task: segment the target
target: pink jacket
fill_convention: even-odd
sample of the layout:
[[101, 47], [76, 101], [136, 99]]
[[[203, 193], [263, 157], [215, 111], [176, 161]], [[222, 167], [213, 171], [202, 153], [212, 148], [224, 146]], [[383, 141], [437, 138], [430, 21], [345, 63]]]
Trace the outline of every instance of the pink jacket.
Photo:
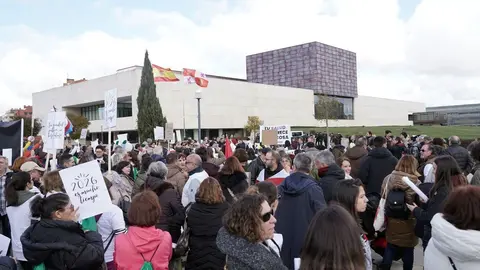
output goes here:
[[169, 262], [172, 256], [172, 240], [170, 234], [154, 227], [145, 227], [145, 228], [133, 226], [128, 229], [127, 234], [117, 235], [115, 239], [115, 243], [114, 260], [117, 270], [123, 270], [140, 269], [144, 262], [143, 256], [145, 260], [151, 262], [155, 270], [168, 270]]

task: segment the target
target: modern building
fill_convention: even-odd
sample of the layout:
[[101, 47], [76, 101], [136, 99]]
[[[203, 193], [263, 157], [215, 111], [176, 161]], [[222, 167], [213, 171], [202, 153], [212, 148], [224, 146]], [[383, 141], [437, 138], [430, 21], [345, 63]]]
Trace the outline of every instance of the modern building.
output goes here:
[[[325, 122], [314, 120], [314, 105], [321, 95], [331, 96], [341, 104], [338, 114], [333, 116], [337, 121], [329, 121], [329, 126], [361, 126], [412, 125], [408, 116], [414, 112], [425, 111], [424, 103], [359, 96], [357, 92], [356, 58], [354, 53], [315, 42], [269, 52], [247, 56], [247, 79], [230, 78], [207, 74], [210, 86], [202, 90], [201, 103], [201, 119], [202, 137], [207, 136], [212, 137], [224, 134], [241, 134], [249, 116], [259, 116], [265, 125], [290, 125], [294, 128], [323, 126]], [[117, 126], [113, 133], [129, 133], [130, 140], [137, 140], [136, 121], [138, 109], [136, 101], [142, 72], [142, 66], [134, 66], [129, 68], [122, 69], [111, 75], [87, 80], [33, 93], [33, 113], [36, 118], [46, 119], [52, 106], [84, 116], [90, 120], [89, 131], [93, 138], [107, 136], [102, 117], [105, 91], [117, 87], [118, 99]], [[180, 131], [182, 136], [197, 138], [197, 103], [196, 96], [197, 86], [184, 84], [182, 79], [180, 82], [156, 82], [157, 95], [168, 122], [174, 123], [174, 129]], [[181, 79], [181, 72], [175, 71], [176, 75]]]
[[480, 104], [466, 104], [462, 105], [455, 105], [445, 106], [431, 107], [427, 107], [425, 112], [413, 113], [409, 118], [413, 121], [415, 125], [427, 125], [434, 124], [455, 126], [456, 125], [480, 125]]

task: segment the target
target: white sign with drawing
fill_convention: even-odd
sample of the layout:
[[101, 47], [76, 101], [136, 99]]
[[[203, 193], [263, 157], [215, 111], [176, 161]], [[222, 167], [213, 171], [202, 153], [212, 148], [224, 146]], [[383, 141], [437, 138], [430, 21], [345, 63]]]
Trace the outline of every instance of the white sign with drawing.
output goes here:
[[117, 113], [117, 89], [115, 88], [105, 92], [105, 124], [107, 128], [112, 128], [116, 127]]
[[8, 256], [8, 254], [7, 254], [11, 239], [1, 234], [0, 235], [0, 256]]
[[63, 149], [64, 145], [65, 129], [66, 123], [67, 125], [66, 113], [67, 112], [63, 111], [58, 112], [49, 112], [48, 117], [46, 128], [47, 128], [46, 140], [45, 144], [47, 150]]
[[291, 140], [291, 127], [288, 125], [280, 125], [278, 126], [260, 126], [260, 141], [262, 141], [262, 131], [265, 130], [276, 130], [277, 132], [278, 141], [277, 142], [278, 145], [284, 145], [286, 140], [292, 141]]
[[65, 189], [70, 198], [71, 202], [76, 209], [78, 206], [79, 219], [82, 220], [105, 212], [111, 210], [111, 200], [100, 169], [96, 160], [88, 162], [66, 169], [59, 171]]

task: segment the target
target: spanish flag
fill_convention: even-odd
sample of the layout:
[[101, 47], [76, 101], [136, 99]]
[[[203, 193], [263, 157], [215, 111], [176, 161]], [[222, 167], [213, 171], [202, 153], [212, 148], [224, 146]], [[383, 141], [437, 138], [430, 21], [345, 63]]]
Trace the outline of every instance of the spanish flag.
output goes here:
[[152, 69], [154, 77], [154, 81], [157, 82], [172, 82], [179, 81], [179, 80], [175, 75], [173, 71], [169, 68], [163, 68], [159, 66], [152, 64]]

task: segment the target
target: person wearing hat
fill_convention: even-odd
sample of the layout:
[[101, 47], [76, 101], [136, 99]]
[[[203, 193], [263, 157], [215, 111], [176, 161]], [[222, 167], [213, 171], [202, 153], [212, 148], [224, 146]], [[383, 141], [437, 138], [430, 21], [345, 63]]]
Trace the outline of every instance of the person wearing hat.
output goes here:
[[41, 184], [40, 180], [44, 173], [46, 169], [40, 166], [36, 163], [32, 161], [28, 161], [23, 164], [20, 168], [21, 171], [29, 173], [32, 181], [33, 181], [34, 185], [32, 189], [33, 192], [40, 192], [39, 187], [40, 189]]

